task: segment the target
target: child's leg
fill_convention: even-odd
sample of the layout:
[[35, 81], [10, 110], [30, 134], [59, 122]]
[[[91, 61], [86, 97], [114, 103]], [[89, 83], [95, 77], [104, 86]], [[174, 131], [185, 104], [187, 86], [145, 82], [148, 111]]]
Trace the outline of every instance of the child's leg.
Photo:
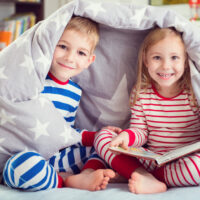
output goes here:
[[57, 173], [52, 166], [47, 163], [38, 153], [32, 152], [21, 152], [11, 157], [7, 162], [4, 168], [3, 175], [3, 179], [6, 185], [10, 186], [9, 187], [21, 189], [33, 191], [44, 190], [52, 188], [62, 187], [63, 181], [62, 183], [62, 179]]
[[79, 144], [77, 144], [63, 149], [50, 158], [48, 162], [53, 166], [56, 171], [66, 173], [66, 172], [70, 174], [79, 174], [81, 171], [85, 163], [91, 155], [92, 147], [86, 147]]
[[96, 135], [94, 143], [94, 146], [97, 152], [109, 165], [110, 166], [121, 175], [128, 179], [130, 178], [133, 171], [142, 166], [138, 160], [132, 157], [121, 154], [118, 155], [114, 153], [108, 149], [111, 141], [114, 136], [115, 138], [115, 133], [114, 133], [109, 130], [103, 130]]
[[114, 177], [115, 176], [115, 172], [113, 170], [109, 169], [105, 169], [105, 163], [100, 159], [96, 153], [93, 153], [89, 159], [84, 166], [80, 174], [69, 176], [66, 178], [65, 183], [66, 187], [69, 187], [83, 189], [87, 190], [94, 191], [105, 189], [110, 179]]
[[194, 153], [194, 154], [181, 158], [178, 160], [170, 163], [161, 168], [158, 169], [154, 171], [154, 175], [161, 180], [164, 180], [166, 184], [170, 187], [185, 186], [195, 186], [200, 185], [200, 153]]
[[165, 183], [160, 181], [154, 176], [142, 167], [140, 167], [136, 169], [132, 174], [128, 184], [129, 188], [130, 191], [137, 194], [148, 194], [165, 192], [167, 189], [167, 187]]
[[[157, 180], [155, 177], [145, 170], [138, 160], [135, 158], [121, 154], [117, 155], [113, 153], [108, 149], [110, 143], [112, 139], [115, 135], [108, 130], [104, 130], [102, 131], [96, 135], [94, 145], [96, 150], [101, 157], [116, 171], [121, 175], [128, 179], [129, 179], [129, 188], [131, 192], [136, 193], [155, 193], [162, 192], [166, 191], [166, 185], [163, 183]], [[153, 187], [149, 187], [149, 183], [151, 186]]]

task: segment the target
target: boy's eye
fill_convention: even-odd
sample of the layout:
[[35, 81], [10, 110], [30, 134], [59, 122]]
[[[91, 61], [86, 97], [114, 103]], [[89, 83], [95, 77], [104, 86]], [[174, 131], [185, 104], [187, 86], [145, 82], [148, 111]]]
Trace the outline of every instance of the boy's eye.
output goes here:
[[61, 44], [57, 46], [62, 49], [67, 49], [67, 47], [68, 46], [64, 45]]
[[82, 56], [86, 56], [86, 53], [82, 51], [78, 51], [78, 54]]

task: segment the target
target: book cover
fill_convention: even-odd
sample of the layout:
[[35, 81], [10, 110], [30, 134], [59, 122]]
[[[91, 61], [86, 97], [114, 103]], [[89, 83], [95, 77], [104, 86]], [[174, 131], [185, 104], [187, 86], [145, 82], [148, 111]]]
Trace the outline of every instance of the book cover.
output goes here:
[[0, 21], [0, 37], [1, 49], [2, 49], [10, 44], [12, 41], [13, 36], [15, 28], [15, 23], [12, 21], [6, 22], [8, 21]]
[[15, 28], [13, 32], [13, 36], [12, 41], [13, 41], [22, 34], [28, 29], [32, 27], [35, 23], [35, 20], [36, 18], [34, 14], [30, 12], [31, 13], [26, 13], [16, 14], [9, 17], [3, 20], [5, 21], [9, 21], [7, 22], [14, 21], [15, 25]]
[[9, 45], [11, 42], [12, 33], [8, 31], [0, 31], [0, 41], [2, 48], [3, 48]]

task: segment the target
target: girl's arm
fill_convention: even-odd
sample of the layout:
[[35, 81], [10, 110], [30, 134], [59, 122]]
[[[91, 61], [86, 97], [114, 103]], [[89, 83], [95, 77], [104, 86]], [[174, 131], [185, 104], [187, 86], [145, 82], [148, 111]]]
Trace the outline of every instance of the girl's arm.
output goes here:
[[120, 134], [113, 138], [110, 144], [111, 147], [117, 147], [119, 146], [125, 149], [128, 149], [129, 139], [129, 135], [126, 131], [122, 131]]
[[[93, 146], [93, 142], [94, 142], [95, 135], [97, 132], [90, 131], [84, 130], [81, 132], [82, 136], [82, 142], [83, 146]], [[104, 127], [100, 130], [106, 129], [110, 130], [116, 133], [117, 134], [119, 134], [122, 130], [121, 128], [113, 126], [107, 126], [105, 127]]]
[[126, 149], [129, 147], [127, 146], [134, 146], [136, 147], [144, 145], [147, 141], [148, 132], [147, 129], [147, 124], [145, 119], [145, 114], [143, 111], [143, 107], [140, 101], [140, 98], [138, 98], [138, 99], [134, 105], [134, 106], [131, 107], [131, 111], [130, 126], [129, 128], [122, 131], [118, 136], [114, 137], [110, 144], [110, 146], [119, 146]]

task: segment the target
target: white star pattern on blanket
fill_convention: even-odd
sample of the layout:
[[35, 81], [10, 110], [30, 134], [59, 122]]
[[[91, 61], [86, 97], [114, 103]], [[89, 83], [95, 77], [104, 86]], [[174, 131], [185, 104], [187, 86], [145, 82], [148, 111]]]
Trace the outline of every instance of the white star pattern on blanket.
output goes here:
[[[29, 43], [29, 38], [27, 37], [25, 37], [21, 36], [23, 37], [18, 37], [14, 42], [13, 44], [15, 49], [16, 48], [18, 50], [20, 49], [18, 48], [24, 47], [24, 46], [28, 41]], [[26, 34], [26, 33], [27, 32], [23, 33]], [[26, 30], [29, 31], [31, 30]]]
[[27, 70], [29, 74], [30, 75], [31, 75], [34, 69], [32, 63], [32, 58], [28, 55], [25, 54], [24, 57], [25, 59], [24, 60], [19, 66], [24, 68], [27, 69]]
[[102, 11], [104, 14], [106, 11], [103, 7], [101, 2], [96, 3], [98, 2], [90, 2], [90, 3], [86, 8], [86, 10], [88, 10], [93, 13], [93, 17], [96, 17], [100, 12], [102, 15]]
[[40, 96], [39, 99], [38, 99], [41, 105], [41, 107], [43, 107], [47, 104], [52, 104], [50, 101], [50, 100], [43, 96]]
[[42, 68], [43, 66], [45, 71], [49, 68], [49, 67], [51, 63], [51, 58], [47, 58], [49, 57], [42, 55], [38, 57], [39, 58], [35, 60], [35, 61], [40, 63]]
[[1, 109], [0, 112], [0, 125], [4, 125], [6, 123], [12, 123], [13, 125], [17, 124], [12, 120], [16, 118], [14, 115], [9, 114], [3, 109]]
[[7, 79], [8, 77], [4, 74], [5, 66], [4, 66], [0, 68], [0, 79]]
[[133, 21], [137, 28], [138, 27], [139, 28], [140, 23], [145, 20], [145, 16], [146, 8], [142, 8], [144, 9], [135, 9], [134, 14], [130, 19], [132, 20], [130, 21]]
[[72, 133], [68, 131], [70, 131], [69, 126], [68, 128], [65, 124], [64, 126], [64, 131], [59, 135], [62, 137], [64, 137], [64, 141], [67, 143], [69, 140], [73, 140]]
[[64, 21], [60, 18], [62, 18], [62, 16], [58, 14], [56, 14], [52, 20], [51, 22], [56, 24], [54, 26], [55, 31], [59, 31], [60, 28], [64, 28], [65, 27], [67, 23], [67, 18], [66, 21]]
[[[129, 110], [129, 95], [127, 89], [127, 80], [126, 75], [124, 75], [117, 88], [112, 98], [113, 99], [106, 100], [99, 97], [93, 97], [97, 103], [96, 106], [97, 108], [101, 113], [97, 122], [96, 123], [103, 120], [109, 122], [112, 118], [112, 121], [119, 121], [119, 113], [121, 118], [123, 122], [127, 117], [127, 114]], [[104, 112], [105, 106], [106, 104], [107, 106], [112, 112]], [[101, 105], [100, 102], [103, 102], [103, 106], [101, 109]], [[123, 103], [126, 102], [127, 102], [127, 104]], [[120, 94], [124, 93], [123, 94], [123, 95]], [[115, 112], [115, 114], [112, 113]]]
[[30, 128], [31, 131], [35, 133], [35, 139], [36, 141], [39, 137], [44, 136], [49, 136], [49, 134], [47, 130], [48, 125], [49, 127], [49, 122], [44, 123], [40, 122], [37, 118], [36, 122], [36, 126], [34, 128]]

